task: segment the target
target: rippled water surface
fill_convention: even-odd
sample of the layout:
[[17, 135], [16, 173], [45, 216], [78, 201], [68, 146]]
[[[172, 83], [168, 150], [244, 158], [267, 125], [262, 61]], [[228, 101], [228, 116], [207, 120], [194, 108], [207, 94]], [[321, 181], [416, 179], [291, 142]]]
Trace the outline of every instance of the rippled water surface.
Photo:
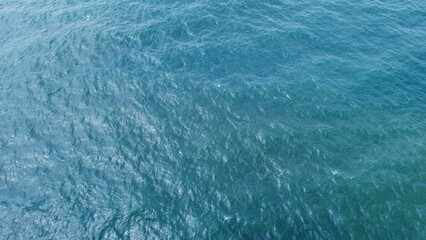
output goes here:
[[233, 0], [208, 1], [138, 0], [85, 1], [81, 0], [1, 0], [0, 5], [0, 239], [426, 239], [426, 2], [422, 0], [395, 1]]

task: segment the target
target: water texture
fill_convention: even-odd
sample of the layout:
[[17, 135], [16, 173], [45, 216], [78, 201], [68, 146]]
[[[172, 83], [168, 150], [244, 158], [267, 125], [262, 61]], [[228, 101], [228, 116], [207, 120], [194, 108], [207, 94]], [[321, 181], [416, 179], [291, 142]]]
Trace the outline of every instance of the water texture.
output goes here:
[[318, 0], [218, 0], [214, 1], [134, 0], [89, 1], [77, 0], [1, 0], [0, 5], [0, 239], [355, 239], [426, 239], [426, 2], [422, 0], [393, 1], [389, 0]]

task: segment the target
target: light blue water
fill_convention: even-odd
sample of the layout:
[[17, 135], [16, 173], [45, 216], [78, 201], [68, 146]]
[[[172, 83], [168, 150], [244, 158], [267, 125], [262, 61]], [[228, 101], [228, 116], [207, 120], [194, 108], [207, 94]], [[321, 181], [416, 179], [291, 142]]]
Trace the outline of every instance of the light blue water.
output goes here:
[[0, 5], [0, 239], [426, 239], [426, 2], [422, 0], [400, 1], [333, 1], [243, 0], [145, 1], [1, 0]]

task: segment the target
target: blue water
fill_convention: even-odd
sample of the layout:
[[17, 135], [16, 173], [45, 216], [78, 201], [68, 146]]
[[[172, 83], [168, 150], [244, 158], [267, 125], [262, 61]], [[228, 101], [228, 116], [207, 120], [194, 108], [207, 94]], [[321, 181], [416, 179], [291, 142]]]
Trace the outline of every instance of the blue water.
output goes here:
[[410, 239], [426, 239], [426, 2], [422, 0], [395, 1], [233, 0], [208, 1], [138, 0], [85, 1], [69, 0], [1, 0], [0, 5], [0, 239]]

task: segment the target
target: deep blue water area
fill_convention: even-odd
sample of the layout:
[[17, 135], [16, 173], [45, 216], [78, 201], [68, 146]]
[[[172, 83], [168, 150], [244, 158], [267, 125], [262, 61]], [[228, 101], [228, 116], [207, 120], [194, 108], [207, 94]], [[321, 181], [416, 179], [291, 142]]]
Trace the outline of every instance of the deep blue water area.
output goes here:
[[402, 239], [413, 240], [426, 238], [426, 1], [353, 0], [219, 0], [215, 1], [131, 0], [1, 0], [0, 5], [0, 239]]

